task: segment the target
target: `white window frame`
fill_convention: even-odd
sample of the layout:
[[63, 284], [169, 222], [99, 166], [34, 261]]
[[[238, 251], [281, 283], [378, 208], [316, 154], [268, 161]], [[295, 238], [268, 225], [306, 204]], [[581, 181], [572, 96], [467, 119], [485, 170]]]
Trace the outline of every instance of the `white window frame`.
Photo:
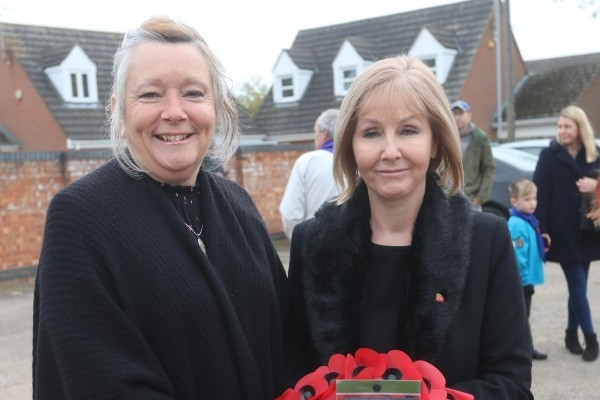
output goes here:
[[429, 58], [427, 57], [419, 58], [426, 64], [427, 64], [432, 71], [437, 77], [437, 57], [434, 56]]
[[71, 97], [74, 99], [89, 100], [90, 96], [89, 77], [88, 79], [89, 73], [86, 71], [72, 71], [68, 74], [70, 75], [71, 92]]
[[[294, 79], [293, 74], [289, 76], [281, 77], [280, 80], [280, 95], [282, 99], [291, 99], [295, 97], [294, 83]], [[288, 84], [284, 81], [289, 81], [289, 84]], [[285, 93], [288, 92], [290, 93]]]
[[[353, 82], [357, 79], [358, 75], [358, 70], [357, 66], [353, 66], [351, 67], [341, 68], [342, 90], [345, 94], [346, 93]], [[352, 73], [352, 76], [348, 76], [348, 73]]]

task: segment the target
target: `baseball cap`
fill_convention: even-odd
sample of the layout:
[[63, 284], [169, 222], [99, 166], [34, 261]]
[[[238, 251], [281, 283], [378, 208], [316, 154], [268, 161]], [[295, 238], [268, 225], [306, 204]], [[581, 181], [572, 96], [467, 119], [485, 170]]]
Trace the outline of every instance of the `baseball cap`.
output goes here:
[[464, 111], [466, 112], [470, 112], [470, 108], [467, 102], [466, 102], [462, 100], [457, 100], [450, 104], [450, 109], [452, 110], [455, 108], [459, 108]]

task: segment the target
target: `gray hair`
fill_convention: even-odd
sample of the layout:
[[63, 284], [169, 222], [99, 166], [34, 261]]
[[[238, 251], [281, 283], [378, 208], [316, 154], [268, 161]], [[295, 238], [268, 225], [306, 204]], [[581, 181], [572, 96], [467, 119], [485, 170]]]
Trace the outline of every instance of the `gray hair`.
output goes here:
[[327, 109], [321, 113], [317, 119], [317, 125], [319, 130], [323, 130], [328, 132], [328, 139], [333, 139], [334, 137], [336, 126], [337, 118], [339, 114], [339, 109]]
[[111, 112], [111, 98], [107, 102], [107, 120], [106, 127], [109, 132], [113, 155], [125, 171], [133, 177], [148, 172], [136, 164], [127, 150], [127, 141], [121, 134], [123, 128], [122, 123], [125, 117], [125, 90], [132, 50], [143, 44], [150, 43], [188, 43], [193, 45], [200, 51], [208, 65], [211, 77], [216, 118], [215, 129], [213, 139], [206, 156], [215, 161], [214, 165], [225, 164], [236, 151], [239, 143], [238, 115], [231, 89], [229, 84], [230, 80], [225, 76], [224, 71], [218, 60], [202, 37], [194, 28], [165, 17], [153, 17], [142, 23], [140, 27], [133, 29], [126, 33], [120, 46], [115, 54], [112, 71], [113, 83], [110, 96], [115, 98], [114, 107]]

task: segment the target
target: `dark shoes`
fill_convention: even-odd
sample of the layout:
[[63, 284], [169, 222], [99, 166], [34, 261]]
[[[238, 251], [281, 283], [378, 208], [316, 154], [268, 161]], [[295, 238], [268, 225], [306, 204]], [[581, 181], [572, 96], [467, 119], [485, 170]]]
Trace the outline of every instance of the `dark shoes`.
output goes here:
[[[584, 334], [586, 348], [583, 349], [578, 340], [578, 333], [576, 329], [566, 329], [565, 343], [566, 347], [573, 354], [582, 355], [583, 360], [588, 361], [594, 361], [598, 358], [599, 352], [599, 345], [596, 334]], [[547, 354], [539, 352], [534, 348], [532, 352], [532, 360], [544, 360], [548, 358]]]
[[597, 359], [599, 352], [599, 345], [596, 334], [585, 334], [584, 337], [585, 337], [586, 347], [584, 351], [582, 356], [585, 361], [593, 361]]
[[532, 359], [535, 360], [543, 360], [547, 359], [548, 355], [540, 352], [535, 349], [533, 349], [532, 355]]
[[[578, 340], [578, 334], [576, 329], [566, 329], [565, 343], [566, 347], [571, 353], [579, 355], [581, 354], [583, 359], [586, 361], [595, 361], [599, 354], [599, 345], [596, 334], [584, 334], [586, 347], [584, 351]], [[536, 352], [534, 349], [534, 354]]]
[[583, 349], [578, 340], [578, 336], [577, 329], [566, 329], [565, 343], [566, 347], [571, 353], [579, 355], [583, 353]]

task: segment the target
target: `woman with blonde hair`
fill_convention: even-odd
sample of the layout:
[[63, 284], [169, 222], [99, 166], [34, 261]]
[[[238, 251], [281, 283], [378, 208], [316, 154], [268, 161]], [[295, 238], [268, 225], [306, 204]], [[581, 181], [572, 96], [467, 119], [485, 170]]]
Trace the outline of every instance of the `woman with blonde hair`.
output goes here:
[[342, 192], [336, 202], [325, 203], [313, 218], [296, 226], [291, 245], [289, 275], [297, 337], [288, 340], [302, 344], [304, 349], [296, 359], [295, 379], [324, 364], [333, 353], [354, 354], [358, 348], [370, 348], [381, 353], [396, 349], [406, 352], [411, 358], [430, 362], [444, 374], [448, 387], [471, 394], [477, 399], [530, 399], [532, 347], [519, 275], [506, 221], [493, 215], [474, 211], [463, 191], [463, 177], [459, 136], [446, 94], [433, 73], [423, 62], [407, 55], [376, 61], [352, 84], [342, 103], [335, 136], [334, 173]]
[[[582, 207], [582, 196], [592, 196], [598, 185], [598, 171], [600, 167], [599, 150], [595, 143], [593, 130], [584, 110], [572, 104], [561, 111], [557, 121], [557, 135], [540, 154], [533, 177], [534, 182], [538, 187], [538, 204], [535, 214], [540, 223], [541, 232], [548, 235], [552, 241], [545, 260], [559, 263], [566, 278], [568, 289], [568, 317], [565, 334], [565, 346], [571, 353], [582, 356], [584, 361], [593, 361], [598, 358], [599, 346], [592, 322], [591, 310], [587, 295], [588, 278], [591, 261], [600, 259], [600, 234], [591, 231], [587, 232], [581, 229], [580, 222], [587, 212]], [[579, 329], [583, 334], [586, 346], [584, 350], [579, 341]]]

